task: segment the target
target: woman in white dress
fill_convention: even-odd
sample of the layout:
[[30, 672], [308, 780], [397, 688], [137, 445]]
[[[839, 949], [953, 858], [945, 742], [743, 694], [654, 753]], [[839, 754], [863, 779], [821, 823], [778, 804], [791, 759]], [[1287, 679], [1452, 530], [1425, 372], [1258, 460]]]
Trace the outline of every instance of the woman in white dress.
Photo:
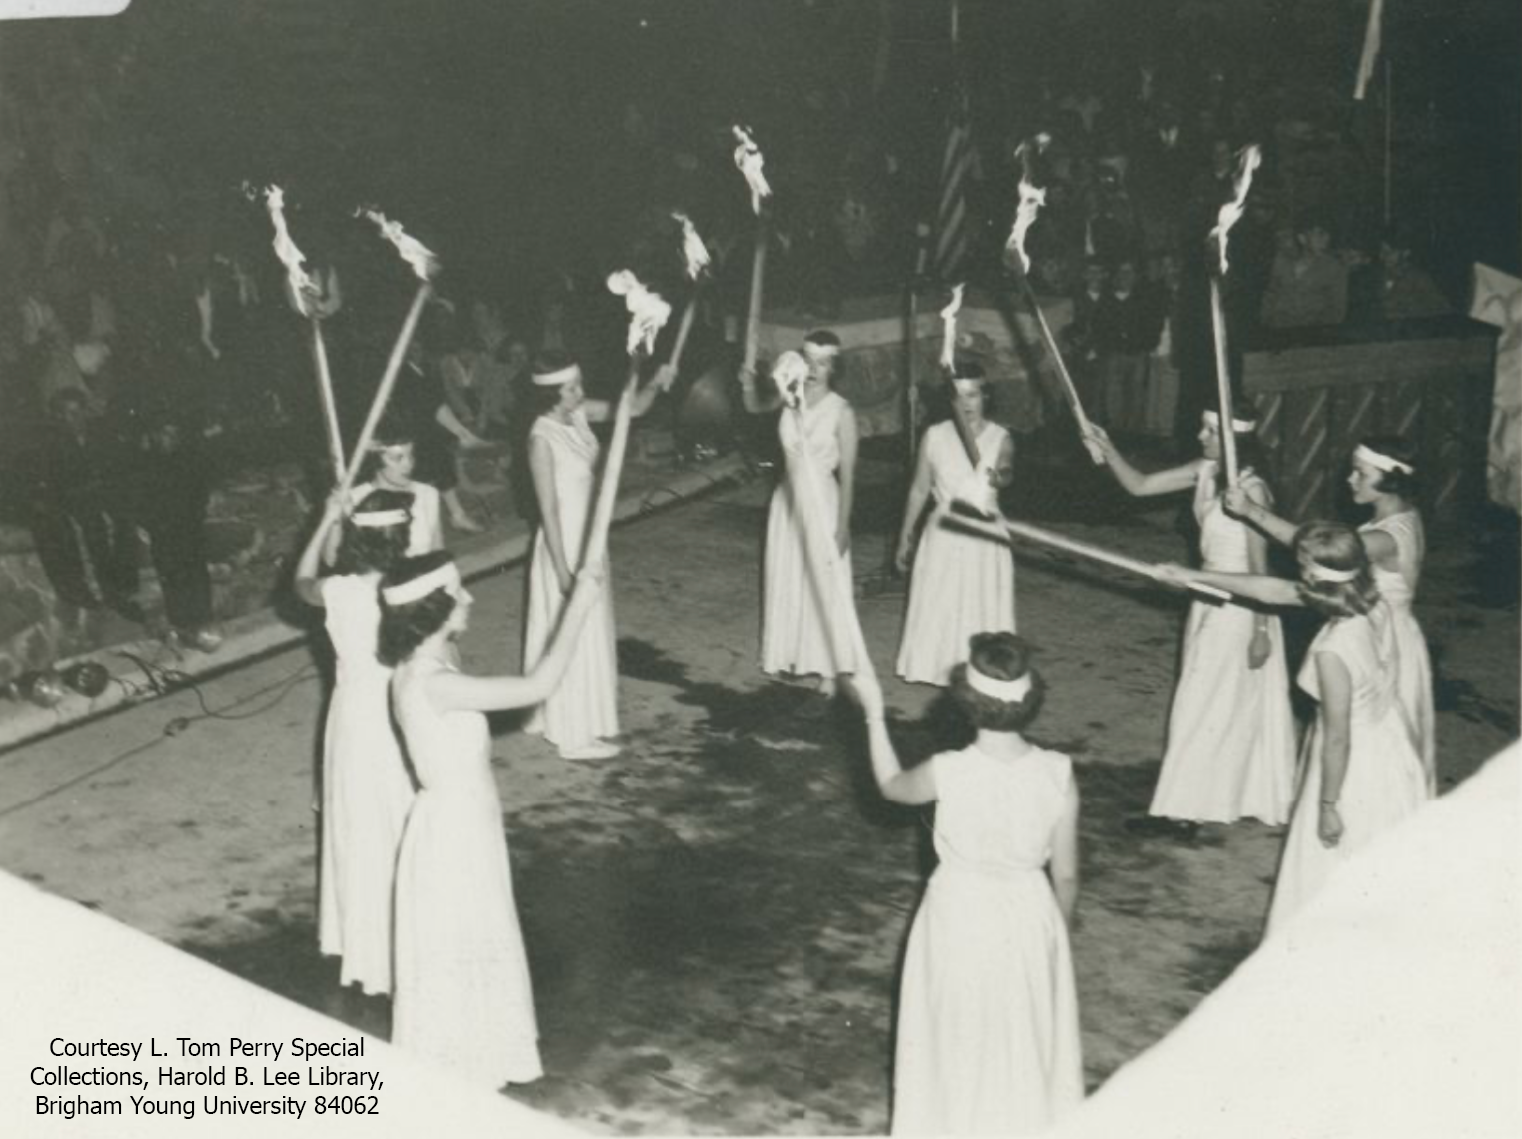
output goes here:
[[[607, 420], [613, 411], [609, 402], [586, 399], [580, 367], [564, 353], [547, 352], [535, 362], [530, 400], [538, 401], [528, 443], [529, 463], [540, 518], [530, 566], [524, 664], [530, 670], [540, 659], [559, 618], [581, 559], [597, 485], [596, 470], [600, 446], [589, 424]], [[600, 759], [618, 755], [617, 671], [615, 629], [611, 589], [606, 587], [579, 637], [567, 676], [532, 717], [526, 730], [544, 736], [566, 759]], [[665, 369], [638, 393], [632, 413], [642, 416], [674, 377]]]
[[[336, 660], [335, 681], [326, 720], [320, 793], [321, 823], [318, 923], [320, 952], [341, 958], [341, 985], [358, 984], [367, 995], [392, 991], [393, 888], [396, 854], [414, 791], [389, 714], [388, 689], [391, 671], [375, 657], [380, 608], [377, 593], [380, 577], [404, 556], [409, 530], [411, 494], [381, 489], [368, 494], [347, 518], [344, 501], [332, 498], [294, 573], [296, 594], [309, 604], [322, 607]], [[335, 535], [341, 535], [334, 573], [319, 577], [321, 553]]]
[[360, 503], [375, 489], [406, 493], [412, 497], [410, 507], [411, 518], [407, 556], [415, 556], [442, 549], [444, 545], [440, 492], [434, 485], [413, 479], [417, 461], [412, 429], [402, 418], [382, 422], [371, 447], [374, 458], [370, 479], [353, 487], [352, 500]]
[[[1392, 610], [1401, 663], [1397, 689], [1413, 742], [1432, 780], [1428, 791], [1436, 793], [1435, 720], [1431, 663], [1426, 640], [1413, 612], [1413, 602], [1419, 583], [1426, 550], [1424, 526], [1417, 507], [1416, 456], [1413, 448], [1396, 436], [1370, 436], [1362, 440], [1351, 454], [1349, 483], [1354, 503], [1372, 508], [1373, 517], [1358, 528], [1380, 595]], [[1228, 511], [1238, 514], [1275, 540], [1289, 546], [1294, 540], [1296, 525], [1238, 494], [1227, 492], [1225, 501]]]
[[[981, 365], [959, 361], [953, 381], [957, 408], [978, 451], [976, 467], [963, 445], [953, 418], [929, 427], [922, 438], [915, 474], [909, 490], [896, 557], [899, 572], [913, 570], [896, 671], [905, 681], [947, 686], [954, 666], [964, 661], [969, 637], [978, 632], [1016, 631], [1013, 559], [1009, 548], [940, 524], [955, 499], [961, 498], [982, 509], [995, 510], [998, 491], [1013, 479], [1013, 444], [1007, 429], [986, 419], [986, 383]], [[913, 552], [914, 532], [929, 499], [934, 507], [924, 525], [917, 552]]]
[[566, 671], [574, 641], [599, 594], [600, 576], [596, 567], [580, 571], [568, 602], [563, 626], [535, 668], [526, 676], [471, 677], [456, 670], [454, 639], [467, 628], [471, 598], [448, 554], [438, 552], [403, 561], [382, 579], [379, 657], [394, 668], [392, 703], [420, 786], [401, 843], [396, 876], [396, 969], [392, 1042], [449, 1066], [487, 1087], [532, 1081], [542, 1075], [530, 974], [516, 909], [485, 712], [534, 706], [550, 693]]
[[[1295, 736], [1282, 631], [1277, 615], [1247, 603], [1219, 605], [1197, 599], [1190, 607], [1158, 784], [1150, 808], [1150, 816], [1187, 823], [1230, 823], [1249, 816], [1271, 826], [1286, 823], [1293, 794], [1295, 763]], [[1221, 499], [1220, 428], [1218, 413], [1208, 410], [1202, 415], [1201, 458], [1174, 468], [1143, 474], [1126, 461], [1101, 427], [1093, 426], [1093, 436], [1117, 480], [1130, 494], [1145, 496], [1194, 489], [1194, 516], [1199, 524], [1201, 561], [1208, 571], [1264, 573], [1268, 565], [1264, 536], [1226, 513]], [[1249, 500], [1269, 507], [1272, 492], [1256, 469], [1259, 451], [1252, 421], [1236, 420], [1233, 425], [1241, 488]]]
[[1340, 523], [1314, 522], [1300, 528], [1294, 542], [1300, 580], [1171, 568], [1173, 578], [1206, 582], [1270, 605], [1304, 604], [1329, 618], [1310, 647], [1297, 683], [1319, 703], [1316, 722], [1306, 737], [1299, 790], [1276, 881], [1267, 924], [1268, 935], [1278, 929], [1321, 889], [1330, 873], [1355, 850], [1415, 812], [1429, 797], [1430, 775], [1410, 738], [1398, 695], [1399, 657], [1398, 618], [1379, 594], [1360, 534]]
[[[815, 331], [807, 335], [802, 351], [808, 367], [799, 411], [785, 410], [779, 421], [779, 435], [788, 469], [773, 493], [768, 514], [763, 581], [762, 668], [767, 674], [818, 675], [821, 693], [833, 694], [835, 675], [854, 671], [854, 654], [849, 623], [849, 598], [838, 604], [834, 594], [850, 581], [850, 532], [858, 438], [855, 416], [848, 402], [830, 388], [841, 347], [839, 338], [827, 331]], [[799, 452], [807, 448], [840, 559], [839, 573], [823, 582], [810, 572], [804, 542], [802, 503], [794, 502]], [[765, 413], [783, 406], [775, 387], [758, 392], [754, 373], [741, 371], [742, 396], [747, 412]]]
[[1042, 1134], [1083, 1098], [1083, 1079], [1078, 1008], [1068, 935], [1078, 893], [1077, 829], [1079, 797], [1068, 756], [1036, 747], [1021, 734], [1039, 710], [1045, 686], [1029, 664], [1029, 646], [1011, 633], [989, 633], [972, 637], [970, 659], [955, 670], [950, 693], [978, 732], [973, 744], [902, 771], [885, 725], [882, 692], [873, 676], [855, 679], [866, 717], [874, 775], [885, 798], [908, 805], [936, 802], [934, 838], [939, 860], [914, 918], [904, 962], [897, 1022], [892, 1134]]

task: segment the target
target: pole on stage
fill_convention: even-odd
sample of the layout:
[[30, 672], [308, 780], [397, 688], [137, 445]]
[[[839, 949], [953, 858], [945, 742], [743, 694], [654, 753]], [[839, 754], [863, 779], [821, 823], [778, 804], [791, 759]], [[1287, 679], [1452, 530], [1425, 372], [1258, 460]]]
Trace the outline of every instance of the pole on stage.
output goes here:
[[744, 345], [743, 368], [748, 371], [754, 371], [757, 355], [757, 348], [762, 305], [767, 239], [766, 224], [762, 212], [762, 203], [772, 192], [764, 173], [764, 157], [747, 129], [737, 124], [731, 128], [738, 144], [734, 153], [734, 160], [750, 188], [752, 206], [757, 222], [752, 268], [748, 316]]
[[958, 403], [955, 376], [956, 317], [963, 303], [964, 285], [959, 283], [953, 287], [951, 301], [940, 313], [943, 323], [943, 340], [940, 361], [947, 390], [952, 420], [960, 442], [972, 467], [977, 468], [981, 458], [979, 449]]

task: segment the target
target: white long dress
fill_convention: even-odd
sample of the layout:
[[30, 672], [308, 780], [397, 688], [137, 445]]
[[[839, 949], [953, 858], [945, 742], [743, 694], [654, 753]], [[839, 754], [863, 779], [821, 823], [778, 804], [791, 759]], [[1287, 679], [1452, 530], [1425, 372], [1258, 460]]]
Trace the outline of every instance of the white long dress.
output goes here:
[[1345, 828], [1337, 847], [1323, 847], [1318, 834], [1322, 781], [1324, 730], [1320, 715], [1305, 742], [1305, 761], [1293, 818], [1285, 842], [1267, 922], [1268, 935], [1279, 928], [1322, 888], [1328, 875], [1362, 845], [1415, 812], [1428, 797], [1424, 771], [1405, 724], [1396, 686], [1399, 672], [1397, 618], [1383, 601], [1367, 616], [1330, 621], [1313, 641], [1297, 681], [1302, 689], [1320, 700], [1316, 657], [1320, 653], [1334, 653], [1349, 672], [1352, 686], [1349, 757], [1336, 808]]
[[995, 467], [1008, 431], [998, 424], [986, 423], [977, 440], [980, 462], [975, 470], [951, 420], [929, 427], [922, 443], [929, 465], [934, 507], [922, 530], [915, 559], [896, 672], [908, 682], [948, 685], [953, 667], [967, 659], [969, 638], [980, 632], [1015, 632], [1014, 561], [1008, 547], [941, 524], [954, 498], [967, 496], [978, 506], [992, 506], [997, 499], [986, 475]]
[[933, 757], [937, 797], [935, 843], [939, 860], [913, 922], [906, 952], [897, 1025], [892, 1134], [1039, 1134], [1083, 1098], [1078, 1004], [1066, 927], [1046, 873], [1055, 828], [1073, 781], [1070, 759], [1038, 748], [1015, 760], [990, 757], [975, 746]]
[[529, 1082], [542, 1075], [531, 981], [516, 909], [499, 797], [490, 764], [490, 739], [485, 716], [478, 712], [439, 712], [427, 699], [427, 677], [450, 666], [434, 659], [420, 659], [401, 666], [393, 683], [395, 709], [421, 786], [403, 836], [397, 874], [396, 917], [396, 988], [393, 1009], [393, 1043], [450, 1066], [484, 1086]]
[[[610, 580], [604, 584], [579, 634], [564, 680], [532, 716], [525, 729], [542, 735], [562, 749], [576, 748], [618, 734], [616, 641]], [[580, 564], [595, 486], [594, 472], [599, 446], [582, 410], [577, 410], [568, 425], [542, 415], [535, 421], [530, 435], [548, 443], [553, 465], [554, 497], [565, 554], [573, 572]], [[565, 604], [542, 525], [535, 537], [530, 571], [524, 658], [524, 672], [531, 671], [541, 658]]]
[[[1167, 745], [1150, 814], [1195, 822], [1231, 822], [1247, 816], [1275, 826], [1286, 821], [1294, 794], [1295, 734], [1282, 632], [1277, 616], [1267, 618], [1270, 658], [1257, 670], [1248, 667], [1248, 649], [1259, 614], [1246, 606], [1194, 601], [1187, 619], [1179, 675], [1169, 719]], [[1204, 568], [1217, 572], [1249, 573], [1249, 527], [1225, 514], [1215, 485], [1216, 465], [1206, 462], [1200, 469], [1194, 502]], [[1240, 484], [1267, 492], [1261, 478], [1244, 469]]]
[[319, 944], [322, 954], [341, 956], [341, 984], [359, 983], [366, 993], [388, 993], [392, 984], [393, 887], [398, 846], [414, 793], [400, 743], [392, 727], [387, 696], [391, 670], [376, 660], [379, 619], [378, 574], [328, 576], [320, 581], [326, 626], [336, 657], [336, 681], [329, 706], [324, 736], [319, 907]]
[[809, 571], [803, 540], [802, 504], [795, 500], [801, 468], [796, 460], [801, 446], [806, 446], [832, 542], [839, 509], [839, 483], [835, 476], [841, 461], [837, 432], [842, 414], [849, 410], [849, 404], [835, 392], [827, 392], [814, 406], [802, 408], [803, 426], [800, 434], [797, 412], [784, 408], [779, 424], [779, 434], [788, 469], [772, 495], [766, 536], [761, 665], [765, 673], [817, 674], [827, 676], [854, 670], [854, 652], [848, 617], [852, 576], [850, 555], [833, 558], [833, 572], [820, 582]]
[[1432, 673], [1427, 642], [1413, 612], [1413, 601], [1419, 584], [1426, 546], [1423, 523], [1418, 512], [1410, 510], [1364, 524], [1360, 531], [1386, 533], [1394, 540], [1397, 551], [1396, 569], [1373, 566], [1373, 576], [1381, 597], [1390, 607], [1399, 656], [1397, 690], [1414, 746], [1429, 768], [1435, 761], [1435, 719]]

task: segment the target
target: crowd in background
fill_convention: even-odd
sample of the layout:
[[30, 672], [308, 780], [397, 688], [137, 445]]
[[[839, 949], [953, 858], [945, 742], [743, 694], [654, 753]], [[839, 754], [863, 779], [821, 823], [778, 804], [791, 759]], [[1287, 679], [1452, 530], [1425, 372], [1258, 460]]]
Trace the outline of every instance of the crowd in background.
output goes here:
[[[971, 44], [958, 65], [904, 49], [885, 83], [834, 65], [851, 5], [806, 5], [817, 33], [791, 71], [728, 103], [672, 84], [607, 97], [584, 202], [546, 174], [535, 180], [568, 216], [535, 246], [544, 203], [485, 219], [422, 215], [422, 228], [449, 269], [409, 370], [414, 411], [445, 458], [441, 477], [471, 489], [478, 451], [509, 473], [523, 427], [512, 409], [534, 352], [562, 347], [582, 360], [591, 390], [605, 392], [618, 382], [622, 312], [600, 283], [620, 251], [603, 238], [651, 209], [683, 208], [694, 217], [716, 256], [693, 363], [725, 358], [745, 309], [752, 220], [731, 156], [730, 121], [741, 112], [753, 122], [776, 188], [767, 303], [796, 305], [826, 324], [845, 296], [931, 288], [922, 225], [932, 220], [947, 111], [964, 76], [978, 161], [969, 190], [970, 253], [957, 276], [1000, 289], [1009, 285], [1001, 255], [1016, 200], [1016, 144], [1043, 130], [1054, 140], [1043, 156], [1046, 204], [1028, 239], [1036, 292], [1074, 303], [1064, 347], [1097, 417], [1115, 430], [1192, 436], [1211, 373], [1203, 236], [1230, 191], [1237, 148], [1257, 141], [1266, 157], [1232, 242], [1226, 301], [1236, 347], [1277, 331], [1400, 321], [1453, 311], [1452, 301], [1419, 264], [1442, 246], [1432, 210], [1405, 226], [1399, 202], [1386, 225], [1378, 194], [1379, 139], [1373, 115], [1351, 115], [1343, 76], [1306, 87], [1286, 60], [1273, 72], [1245, 46], [1212, 41], [1180, 11], [1167, 53], [1120, 48], [1103, 12], [1090, 12], [1040, 69], [1000, 68]], [[239, 467], [297, 460], [314, 501], [332, 481], [305, 325], [289, 309], [262, 204], [227, 184], [208, 197], [206, 171], [150, 194], [102, 171], [125, 144], [101, 107], [128, 85], [130, 58], [105, 67], [98, 43], [71, 64], [75, 84], [39, 96], [52, 111], [22, 123], [14, 106], [0, 116], [8, 246], [0, 323], [0, 418], [3, 520], [29, 528], [60, 596], [84, 606], [113, 605], [130, 615], [145, 535], [165, 588], [170, 624], [209, 645], [214, 639], [203, 555], [207, 488]], [[334, 305], [325, 327], [346, 439], [354, 438], [404, 310], [411, 282], [363, 223], [332, 208], [333, 193], [294, 211], [291, 224]], [[1146, 375], [1164, 357], [1182, 377], [1175, 423], [1159, 424]], [[463, 529], [479, 522], [456, 496], [450, 518]], [[496, 262], [471, 244], [516, 249], [523, 256]], [[35, 145], [47, 122], [51, 149]]]

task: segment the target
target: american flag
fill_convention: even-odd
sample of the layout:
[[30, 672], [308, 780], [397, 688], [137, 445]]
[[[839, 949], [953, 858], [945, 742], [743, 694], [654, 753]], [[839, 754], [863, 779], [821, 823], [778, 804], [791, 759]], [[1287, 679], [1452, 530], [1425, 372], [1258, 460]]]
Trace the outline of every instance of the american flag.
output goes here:
[[965, 85], [958, 82], [954, 91], [947, 123], [947, 137], [941, 165], [935, 232], [934, 268], [938, 277], [947, 282], [960, 279], [970, 240], [971, 224], [968, 215], [967, 182], [977, 174], [978, 160], [971, 138], [967, 91]]

